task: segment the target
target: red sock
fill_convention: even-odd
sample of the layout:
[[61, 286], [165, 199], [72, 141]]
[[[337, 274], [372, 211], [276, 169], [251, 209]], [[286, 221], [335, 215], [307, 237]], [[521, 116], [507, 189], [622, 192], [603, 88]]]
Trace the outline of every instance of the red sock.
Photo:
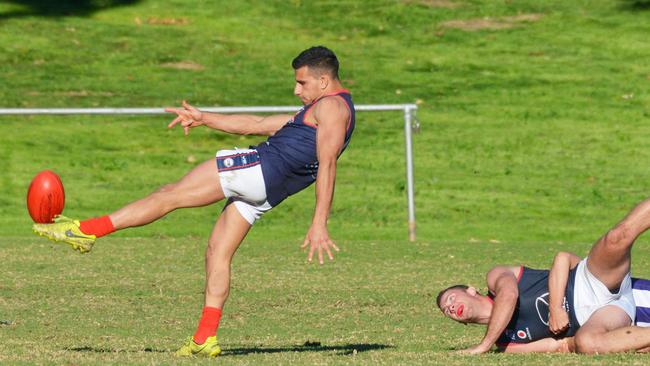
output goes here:
[[93, 218], [86, 220], [80, 222], [80, 230], [84, 233], [88, 235], [94, 235], [98, 238], [109, 234], [115, 231], [113, 224], [108, 215], [97, 218]]
[[198, 327], [193, 337], [194, 342], [198, 344], [203, 344], [208, 337], [216, 335], [217, 330], [221, 316], [222, 310], [218, 308], [205, 306], [202, 312], [202, 316], [199, 322]]

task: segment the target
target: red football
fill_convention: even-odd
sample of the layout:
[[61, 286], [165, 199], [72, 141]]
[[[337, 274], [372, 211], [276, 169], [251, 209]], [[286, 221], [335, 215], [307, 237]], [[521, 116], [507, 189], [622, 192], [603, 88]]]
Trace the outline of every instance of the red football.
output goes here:
[[49, 170], [44, 170], [36, 175], [33, 179], [29, 187], [27, 195], [27, 207], [30, 215], [34, 222], [41, 223], [51, 223], [55, 215], [59, 214], [63, 211], [65, 199], [64, 187], [61, 180], [57, 174]]

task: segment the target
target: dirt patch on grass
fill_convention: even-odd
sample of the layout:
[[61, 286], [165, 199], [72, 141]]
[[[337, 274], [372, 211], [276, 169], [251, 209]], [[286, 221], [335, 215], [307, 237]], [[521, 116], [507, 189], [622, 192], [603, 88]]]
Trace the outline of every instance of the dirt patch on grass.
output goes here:
[[179, 18], [161, 18], [153, 16], [154, 17], [149, 17], [143, 21], [140, 17], [136, 17], [134, 21], [138, 26], [144, 23], [152, 25], [185, 25], [189, 23], [188, 19], [183, 17]]
[[183, 70], [190, 70], [199, 71], [204, 70], [204, 66], [200, 64], [190, 61], [179, 61], [181, 62], [167, 63], [161, 64], [162, 67], [178, 69]]
[[520, 14], [515, 16], [501, 17], [495, 18], [487, 17], [479, 19], [461, 20], [454, 20], [441, 23], [440, 26], [447, 29], [458, 29], [466, 31], [495, 30], [508, 29], [516, 27], [526, 23], [530, 23], [535, 22], [542, 18], [542, 14], [533, 13], [531, 14]]
[[461, 3], [447, 0], [403, 0], [401, 1], [406, 4], [410, 4], [423, 5], [432, 8], [442, 8], [451, 9], [459, 7]]

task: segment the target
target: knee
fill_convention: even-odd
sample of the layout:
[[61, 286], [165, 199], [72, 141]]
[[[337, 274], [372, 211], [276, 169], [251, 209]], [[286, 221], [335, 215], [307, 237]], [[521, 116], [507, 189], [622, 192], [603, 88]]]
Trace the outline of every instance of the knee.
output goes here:
[[622, 223], [613, 228], [609, 230], [605, 236], [604, 242], [606, 246], [615, 249], [619, 248], [626, 247], [631, 243], [633, 239], [632, 234], [630, 229], [627, 224]]
[[575, 348], [577, 353], [586, 354], [593, 354], [602, 353], [599, 341], [601, 335], [597, 334], [585, 333], [578, 333], [575, 337]]
[[163, 205], [168, 209], [173, 209], [179, 207], [179, 200], [178, 202], [179, 195], [177, 191], [177, 184], [171, 183], [172, 184], [167, 184], [160, 187], [152, 194], [156, 201]]

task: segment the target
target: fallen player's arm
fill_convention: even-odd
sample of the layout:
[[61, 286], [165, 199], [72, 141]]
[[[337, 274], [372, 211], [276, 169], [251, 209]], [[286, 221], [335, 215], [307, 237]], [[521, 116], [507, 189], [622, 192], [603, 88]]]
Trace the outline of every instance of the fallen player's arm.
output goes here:
[[493, 308], [483, 340], [477, 345], [464, 352], [474, 354], [483, 353], [489, 351], [506, 328], [514, 312], [519, 294], [518, 291], [517, 279], [509, 267], [500, 266], [494, 268], [487, 273], [487, 282], [489, 290], [495, 295], [493, 301], [494, 301]]
[[504, 345], [499, 345], [499, 351], [507, 353], [571, 353], [575, 352], [575, 345], [573, 337], [560, 338], [562, 339], [546, 338], [528, 343], [511, 343]]
[[189, 129], [203, 125], [213, 129], [219, 130], [228, 133], [244, 135], [259, 135], [272, 136], [288, 122], [293, 118], [289, 115], [283, 115], [261, 116], [242, 114], [234, 114], [230, 115], [217, 113], [203, 112], [199, 110], [185, 101], [183, 101], [182, 108], [166, 108], [165, 111], [171, 113], [175, 113], [176, 117], [168, 125], [168, 129], [180, 123], [186, 134], [188, 135]]
[[569, 325], [569, 317], [563, 305], [564, 304], [565, 292], [568, 280], [570, 270], [576, 266], [580, 262], [581, 258], [572, 253], [564, 252], [559, 252], [555, 257], [549, 275], [548, 283], [549, 289], [549, 330], [555, 334], [559, 334], [565, 331]]

